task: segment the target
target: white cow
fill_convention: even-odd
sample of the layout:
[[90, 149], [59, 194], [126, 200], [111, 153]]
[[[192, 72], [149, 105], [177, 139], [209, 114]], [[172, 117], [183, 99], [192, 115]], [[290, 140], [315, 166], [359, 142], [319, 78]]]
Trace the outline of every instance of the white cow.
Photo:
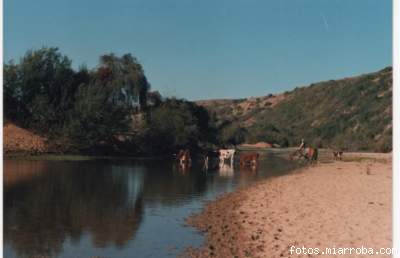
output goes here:
[[220, 149], [219, 151], [219, 155], [220, 167], [224, 164], [225, 160], [229, 159], [230, 161], [231, 166], [233, 166], [234, 159], [235, 149]]

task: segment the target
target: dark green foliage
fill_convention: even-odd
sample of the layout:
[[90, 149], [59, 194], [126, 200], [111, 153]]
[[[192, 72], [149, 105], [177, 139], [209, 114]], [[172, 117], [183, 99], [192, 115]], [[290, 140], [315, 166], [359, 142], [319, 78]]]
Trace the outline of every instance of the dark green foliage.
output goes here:
[[89, 71], [84, 67], [76, 71], [71, 68], [71, 60], [59, 52], [57, 48], [44, 48], [28, 51], [18, 64], [11, 62], [4, 66], [5, 113], [7, 118], [25, 127], [56, 140], [66, 136], [76, 143], [81, 149], [90, 149], [102, 144], [113, 145], [115, 134], [130, 130], [130, 115], [134, 109], [145, 109], [147, 93], [150, 87], [141, 66], [134, 57], [129, 54], [118, 57], [112, 54], [101, 56], [99, 65], [95, 70]]
[[11, 63], [4, 65], [4, 75], [3, 88], [4, 108], [5, 106], [4, 112], [6, 117], [14, 120], [18, 118], [22, 114], [27, 112], [22, 109], [22, 105], [20, 103], [20, 99], [18, 95], [18, 81], [17, 66]]
[[283, 132], [282, 130], [275, 127], [274, 125], [270, 124], [257, 124], [254, 126], [250, 128], [252, 129], [249, 130], [247, 135], [245, 136], [248, 143], [256, 143], [262, 141], [262, 142], [275, 143], [281, 146], [282, 147], [288, 147], [289, 143], [287, 137], [287, 132]]
[[[142, 67], [132, 55], [128, 54], [118, 57], [113, 54], [104, 55], [100, 57], [100, 64], [92, 72], [83, 67], [78, 71], [74, 71], [71, 67], [71, 61], [60, 53], [57, 48], [43, 48], [35, 51], [28, 51], [18, 64], [10, 63], [5, 65], [4, 71], [5, 77], [4, 85], [5, 109], [7, 118], [25, 127], [47, 136], [59, 147], [68, 150], [72, 149], [94, 153], [104, 153], [117, 152], [127, 154], [165, 154], [181, 148], [197, 149], [202, 145], [215, 142], [216, 133], [207, 110], [191, 102], [173, 99], [163, 100], [158, 92], [149, 93], [150, 86], [145, 75]], [[134, 123], [132, 118], [136, 116], [141, 117]]]
[[112, 142], [116, 133], [127, 131], [129, 128], [129, 114], [130, 110], [127, 106], [113, 104], [109, 99], [112, 94], [112, 90], [105, 84], [101, 82], [94, 82], [88, 85], [81, 85], [77, 93], [75, 102], [73, 108], [70, 112], [70, 116], [68, 120], [68, 125], [65, 129], [68, 135], [77, 141], [82, 146], [95, 146], [101, 143], [108, 143]]
[[141, 148], [147, 148], [142, 152], [153, 153], [168, 153], [183, 148], [187, 148], [195, 150], [201, 147], [200, 145], [215, 142], [215, 138], [216, 132], [212, 125], [212, 122], [206, 109], [197, 105], [192, 102], [171, 98], [173, 99], [167, 99], [152, 111], [150, 117], [145, 125]]
[[140, 107], [146, 107], [147, 93], [150, 88], [150, 86], [144, 74], [143, 68], [131, 54], [126, 54], [121, 57], [118, 57], [113, 54], [100, 56], [100, 67], [97, 71], [96, 75], [96, 79], [108, 84], [108, 87], [112, 88], [113, 90], [111, 98], [114, 104], [122, 104], [129, 106], [134, 102], [138, 102]]
[[239, 126], [230, 124], [228, 126], [221, 128], [221, 132], [220, 141], [223, 145], [237, 145], [245, 142], [245, 137], [248, 131], [244, 128], [240, 127]]
[[57, 48], [43, 48], [36, 51], [28, 51], [18, 64], [10, 63], [4, 67], [4, 86], [6, 94], [5, 108], [5, 112], [10, 118], [18, 121], [25, 126], [41, 131], [42, 129], [51, 130], [59, 126], [65, 119], [65, 113], [71, 106], [73, 100], [71, 97], [79, 82], [74, 81], [74, 72], [71, 68], [71, 62], [67, 57], [60, 54]]

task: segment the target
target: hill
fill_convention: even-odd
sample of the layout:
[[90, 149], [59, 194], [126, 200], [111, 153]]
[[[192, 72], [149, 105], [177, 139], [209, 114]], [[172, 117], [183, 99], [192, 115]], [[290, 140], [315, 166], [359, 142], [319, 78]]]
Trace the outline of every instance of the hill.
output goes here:
[[339, 148], [345, 150], [382, 151], [390, 151], [392, 147], [392, 68], [388, 67], [377, 72], [338, 80], [331, 80], [312, 84], [305, 87], [297, 87], [293, 90], [277, 95], [270, 94], [266, 96], [243, 99], [232, 99], [204, 100], [195, 102], [206, 108], [212, 115], [221, 134], [220, 138], [224, 142], [235, 144], [245, 142], [249, 143], [264, 142], [274, 143], [283, 146], [294, 146], [299, 144], [301, 138], [305, 138], [306, 142], [321, 147]]

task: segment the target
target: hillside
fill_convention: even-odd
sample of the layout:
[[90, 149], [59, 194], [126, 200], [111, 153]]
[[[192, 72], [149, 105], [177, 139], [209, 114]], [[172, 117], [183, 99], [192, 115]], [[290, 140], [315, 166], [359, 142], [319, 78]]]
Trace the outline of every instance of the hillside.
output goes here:
[[260, 142], [276, 143], [282, 146], [292, 146], [297, 145], [303, 136], [308, 143], [322, 147], [340, 148], [346, 150], [390, 151], [392, 147], [392, 68], [388, 67], [378, 72], [354, 77], [315, 83], [305, 87], [298, 87], [293, 90], [277, 95], [231, 100], [226, 99], [197, 101], [196, 103], [206, 108], [214, 117], [218, 128], [222, 133], [221, 137], [224, 141], [236, 144], [243, 142], [253, 143]]

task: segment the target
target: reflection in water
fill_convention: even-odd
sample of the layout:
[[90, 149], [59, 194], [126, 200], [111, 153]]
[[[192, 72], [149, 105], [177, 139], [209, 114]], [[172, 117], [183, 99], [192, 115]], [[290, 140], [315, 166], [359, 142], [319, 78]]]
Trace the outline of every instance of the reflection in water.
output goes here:
[[219, 175], [222, 177], [233, 177], [234, 173], [233, 165], [224, 163], [219, 166]]
[[[29, 257], [37, 255], [54, 256], [61, 252], [63, 243], [69, 236], [73, 242], [78, 242], [83, 232], [89, 232], [92, 238], [93, 244], [98, 247], [104, 247], [111, 244], [122, 247], [133, 238], [142, 218], [143, 209], [142, 198], [141, 173], [132, 174], [115, 166], [111, 171], [107, 171], [100, 166], [94, 170], [90, 168], [91, 164], [85, 164], [65, 161], [61, 166], [59, 162], [46, 162], [45, 170], [36, 170], [40, 174], [40, 180], [22, 181], [4, 185], [5, 197], [4, 229], [5, 241], [13, 246], [19, 257]], [[7, 161], [6, 168], [12, 170], [19, 166], [18, 161]], [[32, 162], [33, 166], [37, 169], [37, 162]]]
[[34, 180], [44, 172], [48, 170], [47, 167], [47, 163], [41, 162], [33, 162], [27, 161], [25, 162], [13, 162], [11, 166], [7, 166], [7, 170], [6, 168], [3, 172], [4, 180], [4, 182], [3, 182], [5, 186], [11, 186], [17, 183], [28, 180]]
[[187, 167], [183, 171], [181, 165], [174, 162], [171, 164], [154, 164], [148, 169], [151, 170], [151, 176], [147, 176], [144, 183], [144, 195], [146, 198], [147, 202], [160, 202], [164, 205], [177, 205], [193, 198], [194, 195], [199, 195], [205, 191], [206, 189], [207, 178], [205, 173], [198, 167], [193, 166]]
[[[296, 166], [292, 163], [288, 163], [270, 154], [263, 154], [259, 169], [243, 168], [237, 169], [229, 164], [205, 172], [201, 163], [184, 168], [171, 161], [150, 160], [144, 161], [120, 160], [72, 161], [74, 162], [6, 160], [4, 176], [4, 221], [5, 257], [57, 256], [62, 257], [70, 257], [72, 250], [84, 251], [85, 255], [80, 257], [104, 256], [109, 257], [128, 257], [134, 254], [139, 257], [175, 257], [168, 250], [173, 246], [183, 248], [201, 238], [192, 230], [182, 227], [183, 219], [192, 212], [200, 208], [204, 200], [213, 198], [225, 191], [230, 191], [237, 185], [244, 185], [264, 177], [285, 174]], [[168, 231], [168, 236], [159, 236], [160, 232]], [[106, 250], [108, 255], [102, 255]]]
[[240, 165], [240, 171], [242, 172], [253, 173], [257, 171], [258, 167], [258, 165], [256, 164], [246, 164], [244, 165]]
[[175, 162], [174, 164], [173, 162], [173, 170], [176, 171], [180, 172], [182, 174], [187, 174], [185, 173], [190, 172], [191, 167], [191, 163], [179, 163]]

